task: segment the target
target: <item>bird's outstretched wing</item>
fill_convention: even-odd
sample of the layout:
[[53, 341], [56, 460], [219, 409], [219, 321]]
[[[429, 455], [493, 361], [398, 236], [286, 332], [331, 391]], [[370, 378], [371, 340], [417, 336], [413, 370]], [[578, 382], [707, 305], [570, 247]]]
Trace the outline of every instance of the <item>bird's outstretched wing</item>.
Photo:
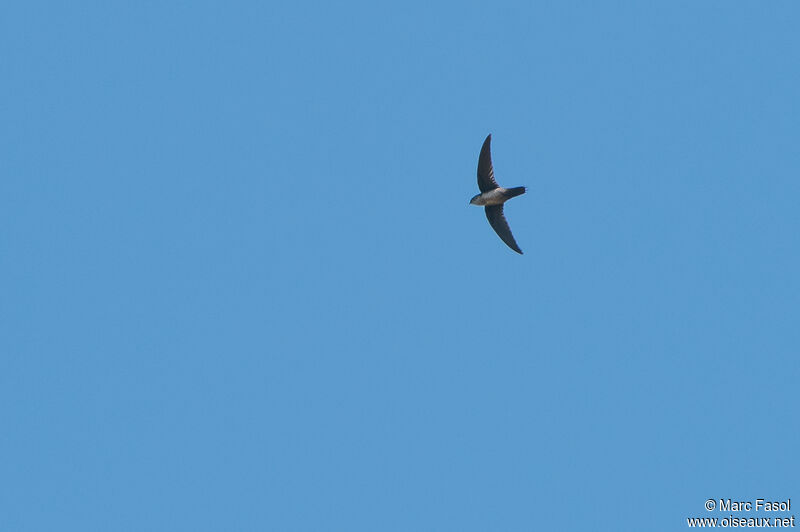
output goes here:
[[503, 205], [498, 205], [486, 206], [485, 210], [488, 221], [494, 230], [503, 241], [513, 250], [520, 254], [523, 254], [522, 250], [518, 246], [513, 236], [503, 211]]
[[498, 188], [499, 186], [495, 180], [494, 175], [491, 157], [491, 134], [489, 134], [484, 142], [480, 152], [477, 173], [479, 190], [483, 193]]

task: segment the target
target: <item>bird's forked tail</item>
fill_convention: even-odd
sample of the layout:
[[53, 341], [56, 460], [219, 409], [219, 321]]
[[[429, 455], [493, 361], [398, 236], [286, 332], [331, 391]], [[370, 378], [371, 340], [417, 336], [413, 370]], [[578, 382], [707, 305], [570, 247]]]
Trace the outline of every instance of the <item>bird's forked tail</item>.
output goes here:
[[510, 199], [517, 196], [524, 194], [526, 191], [526, 187], [522, 186], [518, 187], [516, 187], [507, 189], [507, 190], [505, 194], [506, 199]]

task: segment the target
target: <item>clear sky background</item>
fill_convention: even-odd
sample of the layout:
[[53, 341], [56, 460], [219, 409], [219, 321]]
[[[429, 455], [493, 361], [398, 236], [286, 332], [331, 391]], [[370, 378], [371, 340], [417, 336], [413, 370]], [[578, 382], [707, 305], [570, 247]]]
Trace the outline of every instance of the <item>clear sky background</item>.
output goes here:
[[[685, 530], [687, 516], [728, 516], [704, 510], [706, 498], [800, 500], [798, 356], [800, 295], [800, 6], [795, 2], [137, 2], [25, 2], [3, 3], [0, 17], [0, 529], [12, 531], [390, 531]], [[507, 249], [475, 206], [477, 154], [487, 133], [492, 133], [495, 172], [501, 185], [529, 187], [505, 210], [524, 257]]]

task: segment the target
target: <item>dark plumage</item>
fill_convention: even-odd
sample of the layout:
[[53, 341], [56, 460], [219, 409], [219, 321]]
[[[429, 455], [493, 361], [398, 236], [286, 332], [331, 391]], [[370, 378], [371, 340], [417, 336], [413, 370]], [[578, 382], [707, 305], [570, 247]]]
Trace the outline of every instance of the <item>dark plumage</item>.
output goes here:
[[495, 180], [491, 156], [491, 134], [486, 137], [480, 152], [477, 173], [478, 185], [481, 193], [473, 197], [470, 202], [471, 204], [485, 206], [486, 216], [491, 226], [498, 235], [510, 248], [518, 253], [523, 253], [515, 241], [503, 212], [503, 204], [509, 199], [525, 193], [525, 187], [516, 187], [508, 189], [499, 186]]

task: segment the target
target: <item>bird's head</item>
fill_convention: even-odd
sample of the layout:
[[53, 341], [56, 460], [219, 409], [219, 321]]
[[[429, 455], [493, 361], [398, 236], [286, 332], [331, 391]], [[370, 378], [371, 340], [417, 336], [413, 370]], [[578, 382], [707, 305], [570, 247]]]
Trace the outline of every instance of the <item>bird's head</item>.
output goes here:
[[476, 195], [472, 198], [471, 199], [469, 203], [473, 205], [479, 205], [478, 200], [478, 199], [481, 195], [482, 194], [477, 194], [479, 195]]

